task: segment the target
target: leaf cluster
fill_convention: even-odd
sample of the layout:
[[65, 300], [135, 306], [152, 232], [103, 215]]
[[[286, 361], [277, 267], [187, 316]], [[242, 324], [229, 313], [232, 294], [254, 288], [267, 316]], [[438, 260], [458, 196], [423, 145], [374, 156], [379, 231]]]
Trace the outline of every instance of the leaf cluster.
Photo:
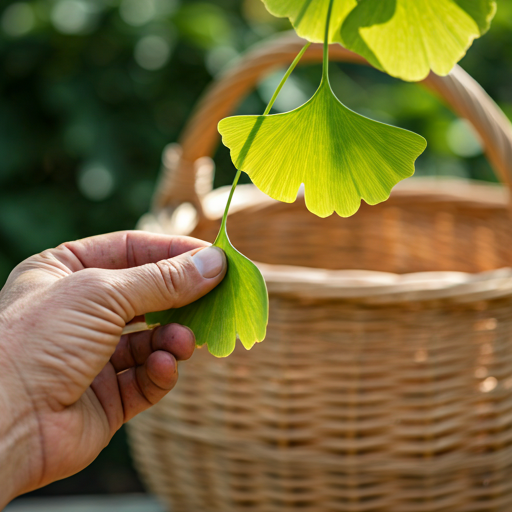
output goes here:
[[[496, 1], [490, 0], [335, 0], [329, 30], [329, 42], [341, 44], [366, 58], [373, 66], [403, 80], [414, 81], [423, 80], [431, 70], [440, 75], [446, 75], [464, 55], [474, 40], [484, 34], [490, 28], [490, 23], [496, 12]], [[330, 0], [263, 0], [270, 12], [276, 16], [288, 17], [299, 35], [310, 41], [324, 42], [324, 24]]]

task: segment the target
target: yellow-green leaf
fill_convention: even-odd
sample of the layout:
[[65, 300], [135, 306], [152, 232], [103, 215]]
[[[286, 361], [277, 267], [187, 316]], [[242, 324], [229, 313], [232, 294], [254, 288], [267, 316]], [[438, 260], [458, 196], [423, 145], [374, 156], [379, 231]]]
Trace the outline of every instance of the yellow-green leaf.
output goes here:
[[372, 205], [387, 200], [394, 184], [414, 174], [414, 162], [426, 147], [426, 140], [417, 134], [368, 119], [348, 109], [334, 95], [328, 82], [325, 78], [315, 95], [304, 105], [289, 113], [266, 116], [237, 116], [224, 119], [218, 124], [223, 142], [231, 151], [231, 157], [236, 167], [246, 172], [258, 188], [273, 198], [285, 202], [293, 202], [296, 198], [300, 185], [304, 183], [306, 207], [320, 217], [326, 217], [335, 212], [344, 217], [352, 215], [359, 209], [361, 199]]
[[[329, 0], [262, 0], [270, 13], [277, 17], [288, 17], [292, 23], [298, 35], [312, 42], [324, 42], [326, 27], [326, 21], [329, 4]], [[339, 29], [343, 21], [357, 4], [357, 0], [335, 0], [331, 17], [330, 26], [330, 42], [341, 42], [333, 37], [339, 38]]]
[[475, 38], [480, 37], [488, 28], [497, 6], [493, 0], [361, 0], [353, 11], [346, 18], [336, 39], [341, 40], [346, 47], [363, 56], [373, 65], [393, 76], [410, 81], [418, 81], [424, 79], [431, 70], [440, 75], [447, 75], [458, 61], [463, 57]]
[[225, 357], [233, 353], [237, 337], [248, 351], [256, 342], [260, 342], [265, 338], [268, 319], [268, 296], [265, 282], [258, 268], [231, 245], [224, 226], [224, 223], [214, 244], [224, 250], [228, 263], [228, 271], [223, 281], [209, 293], [192, 304], [179, 308], [146, 315], [146, 321], [148, 325], [176, 323], [187, 326], [192, 329], [196, 337], [196, 344], [200, 346], [207, 344], [209, 350], [215, 357]]
[[[337, 42], [366, 58], [371, 64], [393, 76], [409, 81], [418, 81], [426, 77], [431, 70], [440, 75], [446, 75], [465, 54], [475, 38], [479, 37], [487, 31], [496, 10], [496, 0], [334, 0], [329, 30], [329, 42]], [[298, 35], [310, 41], [323, 43], [325, 35], [325, 24], [330, 0], [262, 0], [270, 12], [279, 17], [289, 17]]]

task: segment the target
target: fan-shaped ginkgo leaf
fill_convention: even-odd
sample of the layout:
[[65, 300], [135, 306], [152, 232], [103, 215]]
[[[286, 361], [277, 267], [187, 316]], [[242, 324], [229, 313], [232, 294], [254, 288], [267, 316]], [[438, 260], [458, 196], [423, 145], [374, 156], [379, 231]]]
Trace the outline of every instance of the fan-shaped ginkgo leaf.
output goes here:
[[223, 281], [208, 294], [191, 304], [183, 307], [146, 315], [146, 323], [150, 326], [177, 323], [187, 326], [194, 332], [197, 346], [207, 345], [210, 352], [217, 357], [226, 357], [234, 351], [237, 336], [248, 351], [256, 342], [260, 342], [265, 338], [268, 319], [268, 296], [265, 282], [258, 268], [231, 245], [223, 224], [214, 245], [224, 249], [228, 263], [228, 271]]
[[493, 0], [361, 0], [345, 20], [338, 35], [333, 36], [335, 40], [340, 41], [348, 48], [365, 57], [371, 64], [393, 76], [410, 81], [418, 81], [424, 79], [431, 70], [440, 75], [447, 75], [458, 61], [463, 57], [473, 41], [487, 31], [497, 6]]
[[321, 217], [326, 217], [335, 212], [344, 217], [352, 215], [359, 209], [361, 198], [371, 205], [386, 201], [394, 184], [414, 174], [414, 161], [426, 148], [426, 140], [417, 134], [368, 119], [352, 111], [339, 102], [330, 88], [328, 81], [324, 79], [315, 95], [304, 105], [289, 113], [266, 116], [237, 116], [224, 119], [218, 124], [223, 142], [230, 149], [233, 162], [237, 168], [246, 172], [258, 188], [273, 198], [285, 202], [293, 202], [296, 198], [300, 185], [304, 184], [306, 205], [310, 211]]
[[[393, 76], [409, 81], [418, 81], [426, 77], [431, 70], [440, 75], [446, 75], [464, 55], [474, 40], [484, 34], [488, 29], [496, 10], [496, 0], [334, 0], [329, 32], [329, 42], [337, 42], [366, 58], [371, 64]], [[263, 0], [269, 12], [280, 17], [288, 17], [299, 35], [310, 41], [319, 42], [324, 41], [325, 23], [330, 0]]]

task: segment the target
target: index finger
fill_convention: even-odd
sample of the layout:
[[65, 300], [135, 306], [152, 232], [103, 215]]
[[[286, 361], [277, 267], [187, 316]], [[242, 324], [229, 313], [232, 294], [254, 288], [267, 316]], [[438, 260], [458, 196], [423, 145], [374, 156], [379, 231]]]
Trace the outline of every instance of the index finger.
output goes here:
[[119, 269], [124, 269], [156, 262], [174, 257], [197, 248], [209, 246], [210, 244], [198, 239], [182, 236], [174, 236], [150, 233], [142, 231], [123, 231], [96, 236], [65, 243], [53, 250], [54, 256], [61, 260], [58, 253], [62, 252], [71, 253], [71, 259], [67, 258], [65, 263], [73, 272], [86, 268]]

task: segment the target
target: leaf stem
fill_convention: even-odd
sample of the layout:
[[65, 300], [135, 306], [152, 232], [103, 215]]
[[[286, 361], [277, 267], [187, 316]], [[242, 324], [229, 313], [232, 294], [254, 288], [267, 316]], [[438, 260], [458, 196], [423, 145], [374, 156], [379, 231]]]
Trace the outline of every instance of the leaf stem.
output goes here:
[[329, 6], [328, 8], [326, 24], [324, 42], [323, 65], [323, 70], [322, 79], [328, 82], [329, 58], [329, 42], [330, 24], [333, 6], [334, 0], [330, 0]]
[[302, 49], [292, 63], [288, 69], [284, 76], [273, 95], [265, 110], [263, 114], [264, 116], [268, 115], [278, 96], [281, 90], [290, 76], [301, 59], [311, 44], [309, 41]]
[[225, 231], [226, 227], [227, 218], [229, 210], [231, 204], [235, 189], [236, 189], [242, 171], [238, 169], [232, 185], [228, 199], [223, 216], [220, 230], [219, 234], [219, 236], [222, 231]]
[[[262, 116], [268, 115], [281, 90], [292, 73], [311, 44], [311, 42], [307, 42], [292, 63], [285, 74], [273, 95]], [[225, 232], [226, 226], [227, 218], [232, 199], [241, 174], [241, 169], [238, 169], [234, 180], [231, 189], [225, 209], [223, 216], [220, 231], [217, 239], [224, 230]], [[331, 8], [332, 6], [332, 0], [331, 1]]]

